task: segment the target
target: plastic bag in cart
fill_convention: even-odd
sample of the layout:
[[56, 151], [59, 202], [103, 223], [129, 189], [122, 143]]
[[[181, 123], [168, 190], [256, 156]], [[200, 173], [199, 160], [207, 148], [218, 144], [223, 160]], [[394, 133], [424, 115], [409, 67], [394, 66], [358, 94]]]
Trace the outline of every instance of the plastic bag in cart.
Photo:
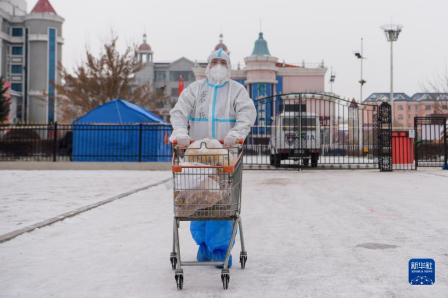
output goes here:
[[[197, 211], [201, 209], [203, 216], [221, 217], [219, 216], [210, 215], [215, 210], [214, 206], [221, 207], [220, 202], [230, 202], [230, 193], [225, 182], [220, 182], [216, 169], [210, 168], [182, 168], [182, 174], [176, 176], [175, 187], [175, 215], [178, 217], [188, 217], [193, 215]], [[207, 166], [202, 164], [183, 162], [181, 166]], [[222, 214], [222, 210], [218, 212]]]
[[226, 166], [234, 164], [235, 158], [236, 153], [231, 149], [224, 149], [222, 145], [218, 140], [205, 138], [194, 142], [189, 146], [185, 153], [184, 162], [195, 162], [204, 164], [209, 165], [217, 165]]

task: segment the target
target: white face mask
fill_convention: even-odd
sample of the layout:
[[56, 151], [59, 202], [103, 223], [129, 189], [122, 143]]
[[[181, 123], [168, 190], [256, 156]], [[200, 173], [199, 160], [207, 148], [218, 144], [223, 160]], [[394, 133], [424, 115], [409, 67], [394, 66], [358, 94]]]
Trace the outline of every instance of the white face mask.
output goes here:
[[227, 68], [226, 68], [220, 64], [219, 64], [210, 69], [210, 73], [212, 78], [217, 81], [221, 81], [225, 79], [226, 76], [228, 71]]

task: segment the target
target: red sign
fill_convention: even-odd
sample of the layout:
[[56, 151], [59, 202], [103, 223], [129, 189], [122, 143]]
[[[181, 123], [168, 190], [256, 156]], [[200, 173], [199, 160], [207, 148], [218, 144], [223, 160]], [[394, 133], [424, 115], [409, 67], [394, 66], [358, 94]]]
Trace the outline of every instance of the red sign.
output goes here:
[[325, 116], [320, 116], [320, 125], [323, 126], [330, 126], [330, 117], [328, 116], [329, 117]]

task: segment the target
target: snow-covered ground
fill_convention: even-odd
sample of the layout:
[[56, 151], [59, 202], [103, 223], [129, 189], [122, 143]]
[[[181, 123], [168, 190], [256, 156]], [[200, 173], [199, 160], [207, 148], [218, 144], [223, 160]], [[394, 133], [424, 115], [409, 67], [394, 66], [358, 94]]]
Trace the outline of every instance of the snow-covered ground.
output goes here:
[[92, 204], [119, 194], [160, 181], [171, 176], [171, 172], [163, 171], [0, 171], [0, 235], [8, 233], [87, 205]]
[[[240, 249], [239, 238], [233, 250], [234, 258], [229, 289], [223, 291], [219, 270], [212, 267], [184, 267], [184, 290], [177, 291], [169, 260], [172, 243], [172, 193], [162, 185], [135, 194], [0, 244], [0, 297], [7, 297], [443, 297], [448, 294], [448, 202], [446, 194], [448, 171], [434, 170], [382, 173], [377, 170], [334, 171], [244, 171], [242, 215], [248, 259], [245, 271], [240, 269], [237, 261]], [[436, 263], [436, 283], [431, 286], [413, 286], [408, 283], [408, 263], [411, 258], [433, 258]], [[189, 223], [181, 223], [181, 253], [185, 260], [195, 259], [196, 247], [189, 233]], [[127, 172], [118, 172], [124, 177]]]

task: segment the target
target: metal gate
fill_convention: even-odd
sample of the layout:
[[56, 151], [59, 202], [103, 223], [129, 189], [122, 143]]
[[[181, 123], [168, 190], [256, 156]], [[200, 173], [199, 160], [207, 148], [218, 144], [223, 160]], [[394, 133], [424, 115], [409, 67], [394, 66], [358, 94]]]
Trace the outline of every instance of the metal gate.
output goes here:
[[330, 94], [302, 93], [291, 93], [256, 99], [255, 104], [257, 111], [257, 121], [246, 139], [245, 148], [245, 158], [244, 163], [247, 168], [263, 169], [278, 168], [334, 168], [371, 169], [378, 168], [378, 112], [379, 106], [363, 104], [345, 100]]
[[414, 117], [415, 135], [415, 159], [416, 167], [438, 167], [447, 166], [447, 117]]

